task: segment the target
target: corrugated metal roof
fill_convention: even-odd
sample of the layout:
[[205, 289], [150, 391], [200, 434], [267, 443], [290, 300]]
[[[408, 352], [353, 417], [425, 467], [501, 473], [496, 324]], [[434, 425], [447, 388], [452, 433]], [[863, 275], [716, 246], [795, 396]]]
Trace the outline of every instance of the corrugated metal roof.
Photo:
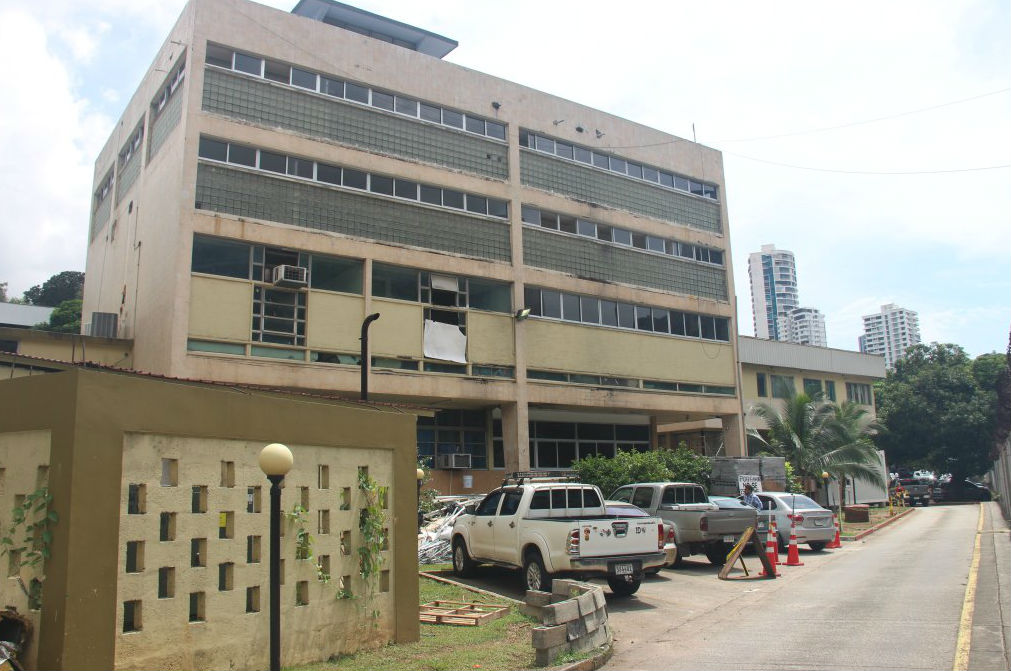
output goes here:
[[852, 351], [812, 346], [740, 336], [739, 341], [739, 357], [742, 364], [788, 368], [810, 371], [819, 371], [844, 375], [885, 378], [885, 362], [883, 357]]
[[48, 307], [0, 302], [0, 326], [30, 327], [42, 322], [48, 322], [51, 314], [55, 308]]

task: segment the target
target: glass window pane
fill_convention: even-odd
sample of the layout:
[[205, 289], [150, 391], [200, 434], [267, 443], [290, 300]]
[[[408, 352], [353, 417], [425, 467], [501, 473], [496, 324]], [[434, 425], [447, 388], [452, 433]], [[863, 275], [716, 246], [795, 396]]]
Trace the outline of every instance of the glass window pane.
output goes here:
[[249, 277], [250, 260], [249, 255], [250, 248], [248, 244], [218, 238], [199, 236], [195, 236], [193, 242], [191, 268], [193, 272], [204, 273], [245, 279]]
[[609, 326], [618, 326], [618, 316], [617, 311], [618, 305], [616, 302], [603, 300], [600, 302], [601, 324]]
[[475, 279], [471, 278], [468, 283], [469, 303], [469, 308], [488, 310], [505, 313], [511, 313], [511, 289], [509, 284]]
[[345, 83], [345, 96], [347, 99], [362, 103], [368, 104], [369, 98], [369, 88], [350, 82]]
[[729, 333], [729, 320], [726, 318], [718, 317], [715, 319], [716, 333], [716, 340], [727, 342], [730, 342]]
[[593, 153], [593, 163], [596, 167], [605, 169], [609, 169], [609, 157], [604, 154]]
[[626, 303], [618, 303], [618, 323], [619, 327], [632, 329], [635, 328], [635, 319], [634, 306]]
[[472, 194], [467, 194], [466, 201], [466, 207], [467, 211], [482, 214], [487, 214], [487, 199], [483, 197]]
[[251, 167], [255, 167], [256, 163], [256, 151], [254, 148], [233, 143], [229, 143], [228, 161], [232, 163], [244, 165]]
[[715, 340], [716, 336], [715, 324], [714, 317], [703, 315], [700, 316], [701, 330], [701, 337], [705, 339]]
[[653, 236], [647, 236], [647, 249], [658, 252], [663, 253], [665, 250], [665, 241], [661, 238]]
[[287, 174], [309, 179], [313, 179], [313, 174], [314, 162], [310, 160], [297, 158], [289, 156], [287, 162]]
[[700, 330], [699, 323], [699, 315], [690, 313], [685, 313], [685, 335], [689, 337], [699, 337]]
[[659, 174], [657, 170], [653, 168], [646, 166], [642, 166], [643, 179], [654, 183], [659, 181]]
[[540, 151], [554, 154], [554, 140], [540, 136], [535, 136], [535, 148]]
[[573, 146], [560, 142], [556, 142], [556, 154], [561, 157], [571, 159], [573, 158]]
[[425, 103], [420, 103], [420, 117], [425, 120], [437, 123], [441, 123], [442, 111], [440, 107], [429, 105]]
[[228, 145], [226, 142], [200, 137], [199, 144], [198, 155], [203, 158], [222, 161], [226, 161]]
[[562, 319], [570, 321], [580, 321], [580, 301], [578, 296], [570, 294], [562, 294]]
[[610, 159], [610, 170], [623, 174], [625, 174], [627, 170], [627, 165], [626, 161], [617, 157], [612, 156]]
[[541, 305], [540, 301], [541, 293], [539, 288], [526, 286], [524, 289], [524, 307], [530, 309], [533, 316], [541, 316]]
[[592, 163], [592, 153], [587, 149], [577, 146], [574, 149], [574, 159], [581, 162], [586, 163]]
[[685, 316], [683, 312], [671, 311], [670, 316], [670, 333], [677, 335], [685, 335]]
[[413, 200], [417, 200], [418, 196], [418, 184], [412, 181], [397, 179], [395, 182], [395, 195], [399, 197]]
[[614, 228], [613, 231], [613, 241], [618, 244], [630, 246], [632, 245], [632, 233], [626, 229]]
[[602, 224], [597, 224], [596, 226], [597, 232], [596, 236], [598, 240], [609, 242], [613, 241], [612, 240], [612, 227]]
[[418, 301], [418, 271], [411, 269], [377, 263], [373, 263], [373, 270], [372, 294], [375, 296], [414, 301]]
[[317, 164], [317, 172], [316, 177], [318, 181], [339, 185], [341, 182], [341, 168], [321, 163]]
[[591, 222], [580, 219], [577, 222], [577, 234], [590, 237], [596, 237], [596, 225], [592, 222]]
[[463, 116], [461, 113], [447, 109], [442, 109], [442, 123], [448, 126], [459, 128], [463, 128]]
[[561, 318], [561, 296], [560, 292], [548, 290], [541, 291], [543, 316], [553, 318]]
[[414, 117], [418, 116], [418, 102], [412, 99], [399, 96], [397, 96], [395, 100], [395, 111], [399, 113]]
[[442, 189], [427, 185], [422, 184], [420, 187], [420, 198], [421, 202], [437, 205], [442, 205]]
[[632, 233], [632, 246], [641, 249], [647, 249], [647, 240], [645, 235], [640, 233]]
[[373, 174], [372, 173], [370, 181], [370, 191], [386, 195], [393, 195], [394, 191], [394, 181], [392, 177]]
[[312, 288], [326, 290], [362, 294], [362, 287], [363, 263], [359, 260], [339, 258], [313, 254], [310, 263], [310, 278]]
[[668, 311], [664, 309], [652, 308], [652, 313], [653, 331], [661, 333], [669, 333], [669, 315]]
[[238, 52], [235, 53], [234, 69], [241, 72], [261, 76], [262, 70], [262, 59]]
[[264, 68], [264, 78], [284, 84], [289, 84], [291, 80], [290, 71], [292, 69], [288, 65], [274, 61], [266, 60]]
[[323, 77], [322, 76], [320, 91], [331, 96], [342, 98], [344, 97], [344, 81]]
[[635, 310], [636, 328], [639, 330], [648, 331], [652, 331], [652, 315], [650, 307], [635, 306]]
[[464, 209], [464, 194], [458, 191], [447, 189], [443, 189], [443, 205], [449, 207], [460, 209]]
[[600, 323], [600, 302], [597, 298], [585, 296], [579, 297], [580, 302], [581, 322], [596, 324]]
[[367, 188], [367, 173], [361, 171], [344, 168], [343, 171], [343, 178], [342, 182], [344, 186], [363, 190]]
[[484, 120], [467, 116], [466, 118], [465, 127], [467, 131], [483, 135], [485, 134], [485, 124]]
[[502, 140], [506, 140], [506, 129], [505, 125], [491, 121], [486, 121], [486, 134], [490, 137]]
[[508, 204], [506, 201], [502, 201], [495, 199], [488, 199], [488, 215], [504, 218], [508, 218]]
[[387, 93], [373, 90], [371, 104], [375, 107], [392, 111], [394, 110], [394, 96]]
[[264, 170], [281, 173], [286, 173], [287, 169], [287, 156], [262, 150], [260, 152], [260, 163], [259, 167]]
[[674, 186], [674, 177], [668, 173], [660, 172], [659, 176], [661, 185], [671, 188], [675, 187]]
[[628, 175], [642, 180], [643, 174], [643, 170], [642, 166], [634, 163], [628, 163], [627, 170]]
[[674, 188], [681, 190], [686, 192], [690, 190], [689, 185], [689, 180], [683, 177], [679, 176], [675, 176], [674, 181]]
[[205, 63], [227, 68], [232, 68], [232, 59], [233, 51], [229, 48], [213, 44], [207, 44]]
[[[573, 217], [565, 215], [558, 215], [559, 225], [559, 230], [569, 233], [577, 234], [577, 220]], [[542, 223], [543, 225], [543, 218]]]
[[292, 85], [308, 89], [313, 91], [317, 91], [317, 77], [316, 73], [302, 70], [294, 66], [291, 70], [291, 81]]

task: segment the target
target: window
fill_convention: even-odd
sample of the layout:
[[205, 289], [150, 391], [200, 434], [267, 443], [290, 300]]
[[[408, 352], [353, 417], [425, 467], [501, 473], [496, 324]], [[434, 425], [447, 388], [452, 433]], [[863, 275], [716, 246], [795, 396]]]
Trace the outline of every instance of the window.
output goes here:
[[126, 545], [125, 573], [138, 573], [144, 571], [144, 541], [128, 541]]
[[418, 301], [418, 271], [397, 266], [391, 266], [379, 263], [374, 263], [372, 273], [373, 278], [372, 285], [372, 296], [413, 301]]
[[171, 567], [160, 567], [158, 575], [158, 599], [174, 598], [175, 588], [175, 568]]
[[815, 379], [803, 378], [803, 385], [804, 393], [811, 398], [814, 399], [821, 397], [822, 393], [822, 387], [821, 380]]
[[310, 258], [310, 286], [315, 289], [352, 293], [360, 295], [362, 290], [363, 262], [359, 260], [313, 254]]
[[795, 395], [794, 379], [792, 377], [777, 375], [771, 375], [772, 391], [773, 398], [787, 399]]
[[500, 516], [510, 516], [515, 515], [519, 507], [520, 502], [522, 498], [522, 492], [509, 491], [505, 493], [499, 513]]
[[850, 383], [846, 382], [847, 399], [853, 402], [865, 405], [873, 405], [873, 398], [870, 385], [858, 383]]
[[650, 487], [640, 487], [635, 490], [635, 493], [632, 499], [632, 504], [642, 508], [648, 508], [652, 502], [653, 494], [653, 489]]
[[146, 485], [140, 484], [130, 484], [128, 487], [128, 514], [144, 514], [146, 511]]
[[190, 593], [189, 606], [189, 622], [200, 622], [205, 621], [205, 592], [194, 592]]
[[284, 289], [255, 286], [253, 292], [253, 314], [251, 339], [255, 342], [260, 342], [284, 345], [305, 346], [306, 298], [306, 293]]
[[159, 540], [163, 542], [174, 541], [176, 536], [175, 526], [176, 518], [176, 513], [164, 512], [160, 512], [160, 519]]
[[475, 511], [475, 515], [480, 516], [486, 516], [495, 515], [498, 507], [499, 501], [502, 495], [502, 491], [494, 491], [483, 499]]
[[766, 373], [756, 373], [757, 395], [760, 397], [767, 397], [768, 393], [766, 383]]
[[123, 633], [141, 631], [142, 627], [141, 615], [142, 613], [142, 602], [139, 600], [124, 601]]
[[836, 395], [835, 382], [831, 380], [825, 380], [825, 388], [826, 396], [829, 401], [835, 402], [837, 399]]
[[250, 245], [225, 239], [195, 235], [193, 241], [191, 268], [193, 272], [248, 279], [250, 271]]
[[429, 459], [442, 454], [471, 454], [472, 469], [487, 469], [487, 443], [486, 414], [482, 411], [448, 410], [438, 412], [431, 418], [419, 417], [417, 424], [417, 440], [419, 457]]

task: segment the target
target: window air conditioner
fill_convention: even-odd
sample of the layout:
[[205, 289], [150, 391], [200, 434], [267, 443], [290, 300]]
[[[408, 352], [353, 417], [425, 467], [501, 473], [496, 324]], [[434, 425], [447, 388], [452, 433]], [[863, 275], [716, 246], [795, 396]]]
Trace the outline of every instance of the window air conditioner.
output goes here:
[[436, 468], [445, 470], [454, 469], [468, 469], [472, 467], [471, 454], [444, 454], [436, 456]]
[[288, 265], [278, 265], [273, 270], [272, 282], [275, 286], [292, 287], [302, 287], [307, 286], [307, 268], [298, 266]]

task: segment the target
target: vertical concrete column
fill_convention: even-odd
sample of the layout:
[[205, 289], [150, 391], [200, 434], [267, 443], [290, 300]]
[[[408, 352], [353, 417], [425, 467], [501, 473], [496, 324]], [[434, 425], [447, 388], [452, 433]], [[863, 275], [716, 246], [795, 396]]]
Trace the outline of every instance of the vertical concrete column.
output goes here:
[[725, 455], [729, 457], [742, 457], [746, 456], [746, 443], [743, 418], [737, 413], [732, 415], [723, 415], [720, 417], [723, 426], [722, 435], [725, 451]]
[[525, 399], [520, 402], [504, 404], [500, 405], [502, 416], [503, 440], [505, 456], [505, 464], [507, 472], [523, 471], [530, 470], [531, 464], [529, 441], [528, 406]]
[[650, 433], [650, 445], [652, 450], [661, 449], [663, 446], [660, 442], [658, 431], [658, 424], [656, 416], [650, 416], [650, 421], [649, 425]]

